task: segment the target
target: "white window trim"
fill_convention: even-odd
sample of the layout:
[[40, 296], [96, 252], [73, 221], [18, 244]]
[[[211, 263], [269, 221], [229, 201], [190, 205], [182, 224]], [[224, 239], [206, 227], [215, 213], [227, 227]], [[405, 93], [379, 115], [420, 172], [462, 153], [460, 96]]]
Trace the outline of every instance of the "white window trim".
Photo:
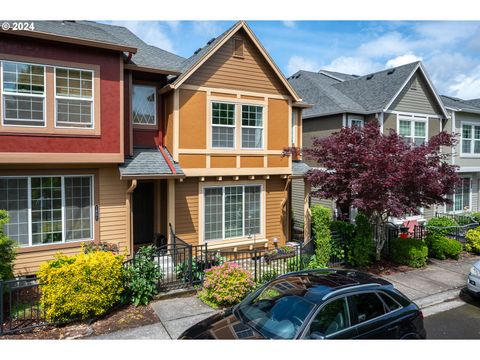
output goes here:
[[133, 117], [133, 105], [131, 111], [132, 121], [132, 125], [139, 126], [157, 126], [158, 122], [157, 114], [158, 110], [157, 99], [157, 91], [156, 86], [152, 85], [134, 84], [136, 83], [132, 84], [132, 100], [133, 102], [133, 97], [134, 87], [152, 88], [154, 91], [154, 110], [155, 108], [154, 114], [154, 118], [155, 120], [153, 124], [148, 124], [138, 123], [134, 122]]
[[[240, 130], [242, 139], [241, 140], [241, 149], [244, 150], [264, 150], [265, 146], [265, 107], [257, 104], [241, 103], [239, 107], [240, 107], [240, 119], [241, 117], [240, 126]], [[243, 110], [243, 106], [253, 106], [262, 108], [262, 126], [251, 126], [243, 125], [243, 115], [242, 117]], [[243, 128], [257, 129], [261, 129], [262, 131], [262, 146], [260, 147], [243, 147]]]
[[[200, 192], [199, 203], [199, 220], [200, 224], [199, 229], [199, 236], [200, 244], [213, 244], [217, 245], [235, 243], [241, 241], [253, 242], [254, 237], [258, 241], [259, 241], [265, 238], [266, 202], [265, 181], [261, 180], [256, 180], [249, 182], [222, 182], [221, 184], [213, 182], [199, 183]], [[260, 232], [256, 234], [251, 234], [250, 239], [245, 232], [245, 216], [243, 216], [243, 236], [225, 238], [225, 211], [224, 207], [225, 203], [225, 192], [223, 188], [222, 193], [222, 204], [223, 208], [222, 215], [222, 239], [215, 239], [205, 240], [205, 218], [206, 214], [204, 206], [205, 206], [205, 189], [210, 188], [218, 188], [239, 186], [243, 187], [248, 186], [260, 186]], [[242, 193], [242, 210], [244, 215], [244, 188]]]
[[364, 123], [365, 123], [364, 119], [357, 117], [350, 117], [349, 115], [348, 120], [347, 126], [351, 128], [352, 127], [352, 123], [353, 121], [357, 121], [361, 122], [361, 123], [360, 127], [364, 128]]
[[[241, 110], [241, 106], [235, 102], [224, 101], [212, 100], [210, 103], [210, 127], [211, 135], [210, 144], [209, 144], [212, 149], [226, 149], [231, 150], [237, 148], [237, 113], [239, 106]], [[232, 105], [234, 106], [234, 125], [225, 125], [213, 124], [213, 103], [220, 103]], [[233, 147], [219, 147], [213, 145], [213, 127], [219, 127], [232, 128], [234, 129], [233, 138]]]
[[[473, 184], [472, 177], [468, 176], [461, 176], [460, 178], [461, 180], [465, 179], [469, 179], [469, 201], [468, 208], [467, 210], [461, 209], [463, 210], [455, 210], [455, 198], [456, 194], [454, 193], [452, 196], [453, 203], [452, 206], [453, 210], [448, 212], [448, 208], [446, 204], [444, 204], [444, 212], [450, 214], [460, 214], [464, 213], [468, 211], [472, 211], [472, 204], [473, 194], [472, 190], [473, 190], [472, 182]], [[462, 185], [462, 191], [463, 189], [463, 183]]]
[[[94, 240], [95, 238], [95, 195], [95, 175], [91, 174], [68, 174], [64, 175], [52, 174], [44, 174], [40, 175], [24, 175], [0, 176], [1, 179], [16, 178], [26, 178], [28, 185], [28, 233], [29, 245], [19, 245], [19, 248], [26, 248], [47, 246], [50, 245], [76, 243]], [[32, 223], [31, 190], [31, 178], [42, 178], [44, 177], [61, 177], [62, 207], [62, 241], [43, 244], [32, 244]], [[78, 239], [70, 241], [66, 241], [65, 236], [65, 197], [64, 178], [67, 177], [90, 177], [91, 181], [90, 197], [91, 199], [90, 213], [91, 217], [91, 237], [88, 239]]]
[[[1, 125], [5, 127], [18, 127], [25, 128], [23, 127], [32, 128], [46, 128], [47, 124], [46, 119], [47, 119], [46, 108], [46, 95], [47, 91], [46, 84], [46, 69], [47, 65], [28, 62], [22, 61], [18, 61], [2, 60], [0, 63], [0, 79], [2, 108], [0, 114], [1, 121]], [[35, 66], [43, 66], [44, 75], [44, 91], [43, 95], [37, 94], [14, 93], [4, 90], [3, 77], [3, 63], [17, 63], [30, 65]], [[35, 125], [4, 124], [4, 120], [5, 116], [4, 113], [6, 108], [5, 105], [5, 95], [15, 96], [32, 97], [37, 97], [43, 99], [43, 126]], [[25, 121], [29, 121], [26, 118]]]
[[[414, 139], [416, 138], [415, 133], [415, 122], [425, 122], [425, 144], [428, 140], [429, 128], [429, 115], [424, 115], [420, 116], [420, 115], [405, 113], [396, 113], [396, 126], [398, 135], [412, 140], [414, 145]], [[400, 135], [400, 120], [406, 121], [410, 121], [411, 131], [410, 136], [404, 136]]]
[[[62, 129], [76, 129], [83, 130], [81, 129], [90, 130], [95, 129], [95, 121], [94, 117], [95, 111], [94, 112], [95, 82], [95, 74], [93, 70], [69, 67], [59, 66], [54, 66], [54, 114], [54, 127]], [[92, 97], [73, 97], [57, 95], [57, 91], [56, 80], [57, 69], [76, 70], [78, 71], [89, 72], [92, 74]], [[67, 126], [57, 125], [57, 99], [71, 100], [90, 101], [91, 103], [91, 107], [90, 111], [91, 113], [91, 122], [89, 127], [77, 126]], [[86, 123], [78, 123], [84, 125]]]
[[297, 143], [297, 111], [293, 110], [292, 110], [291, 129], [291, 143], [293, 147], [295, 147]]
[[[480, 158], [480, 153], [477, 154], [473, 152], [474, 150], [474, 144], [475, 140], [474, 135], [475, 131], [474, 126], [480, 127], [480, 121], [479, 123], [468, 121], [461, 121], [460, 136], [460, 155], [461, 157]], [[470, 140], [471, 142], [471, 151], [468, 153], [463, 152], [463, 140], [464, 142], [463, 133], [463, 127], [464, 125], [468, 125], [472, 126], [472, 136]]]

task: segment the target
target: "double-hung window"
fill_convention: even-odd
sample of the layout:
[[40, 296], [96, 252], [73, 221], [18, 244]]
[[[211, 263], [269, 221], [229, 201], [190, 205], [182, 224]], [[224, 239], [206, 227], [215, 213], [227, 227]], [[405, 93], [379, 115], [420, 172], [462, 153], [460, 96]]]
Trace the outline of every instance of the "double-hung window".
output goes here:
[[133, 124], [138, 125], [157, 125], [157, 120], [156, 89], [154, 86], [134, 85], [133, 87], [132, 106], [132, 120]]
[[83, 240], [89, 240], [93, 238], [93, 176], [89, 175], [67, 176], [54, 176], [0, 177], [0, 209], [7, 209], [10, 220], [5, 226], [5, 231], [7, 235], [21, 246], [27, 246]]
[[468, 124], [464, 123], [462, 126], [461, 149], [461, 155], [480, 155], [480, 125]]
[[446, 206], [446, 212], [460, 212], [467, 211], [471, 209], [470, 199], [471, 189], [471, 178], [461, 178], [461, 184], [455, 188], [454, 193], [448, 196], [448, 197], [453, 203]]
[[242, 148], [255, 149], [259, 149], [263, 148], [263, 106], [242, 105]]
[[407, 139], [417, 146], [426, 143], [427, 139], [427, 117], [407, 116], [399, 115], [399, 135]]
[[235, 148], [235, 133], [236, 123], [235, 121], [236, 105], [231, 103], [213, 102], [212, 104], [212, 148]]
[[40, 65], [35, 65], [26, 63], [2, 61], [2, 80], [3, 114], [3, 125], [26, 126], [45, 127], [45, 67]]
[[208, 187], [204, 188], [204, 241], [219, 240], [257, 235], [261, 233], [261, 211], [262, 207], [261, 192], [262, 194], [261, 185], [243, 185], [239, 186], [230, 186]]
[[349, 118], [348, 121], [348, 127], [354, 127], [352, 126], [363, 127], [364, 125], [364, 121], [363, 119], [353, 118]]

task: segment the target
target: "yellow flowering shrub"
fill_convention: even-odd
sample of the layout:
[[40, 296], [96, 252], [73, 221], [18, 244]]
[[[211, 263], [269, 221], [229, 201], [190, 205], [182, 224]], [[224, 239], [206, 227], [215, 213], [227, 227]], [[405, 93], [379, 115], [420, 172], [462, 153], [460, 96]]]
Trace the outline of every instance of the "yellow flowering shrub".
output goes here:
[[103, 251], [95, 251], [87, 254], [82, 253], [72, 256], [57, 254], [54, 260], [42, 264], [37, 276], [41, 285], [41, 303], [46, 312], [47, 319], [51, 321], [66, 321], [79, 318], [83, 319], [104, 314], [120, 300], [123, 289], [122, 270], [123, 256]]

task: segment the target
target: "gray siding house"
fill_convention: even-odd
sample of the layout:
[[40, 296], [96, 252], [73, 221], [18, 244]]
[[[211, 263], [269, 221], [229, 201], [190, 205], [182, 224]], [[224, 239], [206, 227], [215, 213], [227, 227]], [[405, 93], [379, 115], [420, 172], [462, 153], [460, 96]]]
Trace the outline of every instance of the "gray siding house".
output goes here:
[[[392, 129], [416, 143], [422, 143], [443, 130], [448, 122], [448, 113], [428, 76], [427, 72], [420, 61], [362, 76], [358, 76], [323, 70], [318, 72], [300, 71], [292, 75], [288, 80], [304, 101], [313, 105], [310, 109], [306, 109], [303, 113], [303, 148], [311, 147], [314, 137], [325, 137], [347, 126], [361, 126], [373, 120], [378, 121], [383, 132], [387, 133]], [[300, 201], [301, 197], [292, 193], [292, 209], [294, 219], [298, 222], [304, 221], [305, 205], [321, 204], [335, 209], [334, 201], [327, 199], [319, 199], [311, 198], [308, 202]], [[432, 216], [437, 209], [420, 209], [422, 216], [406, 216], [401, 219], [392, 219], [399, 224], [409, 220], [421, 221]], [[309, 184], [299, 176], [292, 182], [292, 191], [305, 192]], [[304, 162], [311, 167], [319, 166], [313, 160], [304, 158]]]

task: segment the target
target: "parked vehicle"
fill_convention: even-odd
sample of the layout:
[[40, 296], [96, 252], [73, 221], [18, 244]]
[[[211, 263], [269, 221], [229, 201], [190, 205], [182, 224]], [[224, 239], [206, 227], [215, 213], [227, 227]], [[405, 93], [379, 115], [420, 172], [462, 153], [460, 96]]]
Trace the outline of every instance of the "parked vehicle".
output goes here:
[[470, 270], [467, 281], [467, 288], [470, 294], [474, 295], [472, 296], [480, 297], [480, 261], [476, 261], [478, 262], [474, 263]]
[[426, 332], [423, 325], [423, 315], [417, 306], [385, 280], [368, 274], [346, 270], [323, 269], [314, 271], [304, 271], [283, 275], [268, 283], [252, 293], [239, 304], [204, 320], [185, 331], [179, 338], [184, 339], [426, 339]]

